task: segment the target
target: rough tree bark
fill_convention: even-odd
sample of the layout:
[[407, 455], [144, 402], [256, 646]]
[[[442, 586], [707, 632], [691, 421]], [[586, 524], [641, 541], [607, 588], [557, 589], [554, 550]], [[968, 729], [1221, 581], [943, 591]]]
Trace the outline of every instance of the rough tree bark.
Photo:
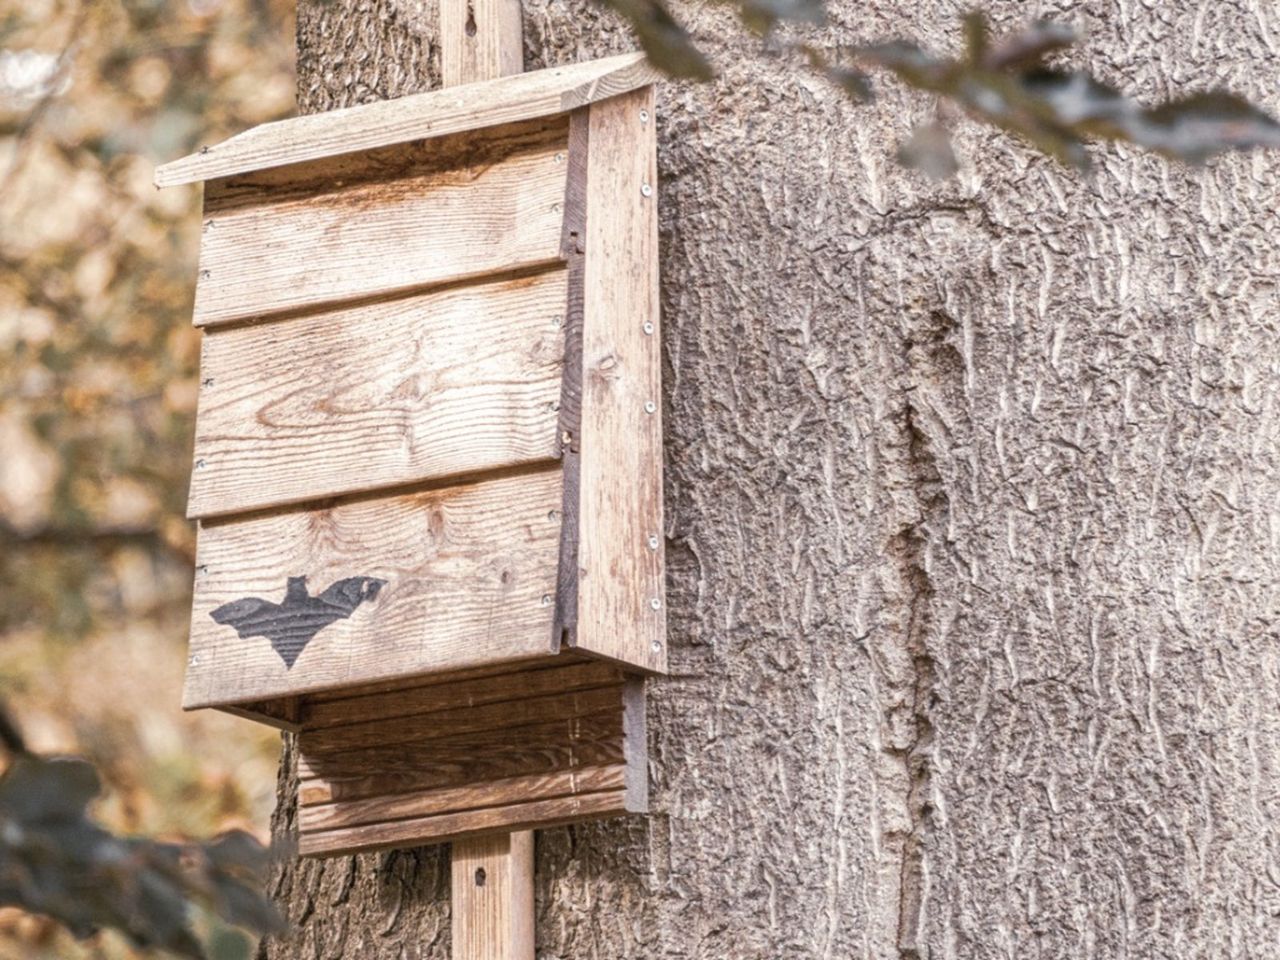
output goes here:
[[[1275, 958], [1280, 936], [1280, 376], [1280, 159], [1247, 156], [1191, 172], [1121, 149], [1102, 151], [1096, 181], [1087, 183], [1004, 137], [962, 124], [968, 167], [957, 181], [936, 187], [893, 164], [894, 145], [933, 109], [926, 98], [885, 88], [879, 103], [859, 107], [786, 65], [761, 61], [726, 9], [712, 5], [688, 13], [723, 72], [713, 86], [663, 85], [659, 100], [672, 678], [651, 687], [653, 816], [538, 835], [538, 937], [540, 958]], [[1089, 61], [1105, 77], [1150, 98], [1224, 80], [1279, 112], [1280, 8], [1260, 0], [1022, 4], [990, 3], [997, 26], [1056, 11], [1086, 29]], [[264, 947], [266, 957], [448, 957], [448, 870], [443, 853], [426, 850], [290, 866], [275, 889], [298, 931]], [[302, 0], [299, 12], [299, 107], [309, 112], [427, 89], [438, 80], [435, 9], [417, 0]], [[626, 29], [580, 0], [526, 0], [527, 69], [631, 48]], [[956, 43], [956, 4], [837, 1], [823, 40], [836, 44], [908, 32], [941, 49]]]

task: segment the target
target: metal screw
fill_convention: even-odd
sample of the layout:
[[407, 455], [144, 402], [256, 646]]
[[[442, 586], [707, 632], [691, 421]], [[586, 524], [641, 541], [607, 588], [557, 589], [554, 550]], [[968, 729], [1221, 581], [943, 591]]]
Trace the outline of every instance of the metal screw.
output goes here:
[[214, 384], [214, 378], [210, 377], [202, 380], [202, 387], [212, 387]]
[[548, 520], [552, 522], [558, 521], [560, 516], [559, 511], [553, 509], [548, 512]]
[[652, 187], [646, 183], [642, 185], [641, 190], [642, 195], [647, 198], [652, 195]]
[[650, 606], [654, 611], [661, 609], [661, 603], [660, 599], [655, 597], [649, 601]]
[[646, 401], [644, 408], [647, 414], [652, 414], [656, 412], [656, 404], [652, 401]]
[[555, 156], [555, 162], [560, 163], [564, 162], [565, 158], [565, 153], [557, 153]]
[[551, 595], [545, 594], [541, 598], [541, 605], [545, 607], [550, 605], [552, 601]]
[[651, 534], [648, 538], [648, 545], [651, 550], [657, 550], [660, 543], [658, 536]]
[[647, 110], [642, 109], [639, 113], [639, 119], [642, 124], [647, 123], [649, 119], [649, 115]]
[[552, 324], [553, 328], [559, 328], [562, 324], [564, 318], [557, 316], [552, 318]]
[[549, 410], [553, 412], [559, 411], [560, 407], [560, 403], [557, 401], [553, 401], [548, 404]]
[[206, 466], [206, 461], [203, 459], [197, 459], [195, 463], [195, 469], [204, 469]]
[[203, 269], [199, 271], [199, 275], [201, 279], [209, 279], [211, 276], [211, 271], [207, 269]]
[[652, 335], [654, 331], [654, 326], [652, 322], [646, 321], [643, 325], [643, 332], [647, 335]]
[[190, 665], [194, 667], [199, 665], [202, 659], [197, 655], [192, 655], [189, 660]]
[[662, 646], [661, 642], [654, 640], [651, 645], [651, 649], [655, 654], [661, 652]]
[[553, 203], [551, 210], [554, 213], [560, 213], [562, 209], [561, 203]]

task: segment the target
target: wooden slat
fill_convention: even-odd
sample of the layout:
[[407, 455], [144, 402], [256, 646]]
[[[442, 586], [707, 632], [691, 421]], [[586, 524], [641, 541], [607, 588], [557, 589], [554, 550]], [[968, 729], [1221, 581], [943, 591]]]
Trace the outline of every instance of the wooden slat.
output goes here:
[[662, 492], [661, 383], [657, 262], [657, 183], [653, 88], [647, 88], [591, 106], [589, 117], [583, 347], [577, 621], [574, 643], [586, 651], [655, 671], [666, 670]]
[[333, 856], [396, 847], [415, 846], [489, 834], [495, 832], [542, 828], [636, 812], [628, 808], [626, 790], [613, 790], [460, 812], [367, 825], [337, 830], [300, 834], [299, 853], [305, 856]]
[[201, 151], [159, 167], [155, 174], [156, 186], [163, 187], [206, 180], [445, 135], [558, 114], [656, 82], [660, 75], [648, 65], [642, 54], [634, 53], [502, 78], [261, 125]]
[[[301, 729], [298, 740], [299, 824], [305, 850], [349, 849], [359, 842], [374, 846], [431, 842], [507, 828], [530, 827], [622, 812], [642, 812], [647, 806], [647, 766], [643, 681], [636, 680], [584, 693], [569, 692], [464, 709], [445, 710], [414, 717], [392, 717], [345, 726]], [[612, 796], [602, 807], [592, 797]], [[511, 684], [504, 681], [503, 693], [510, 694]]]
[[312, 776], [320, 757], [346, 751], [375, 750], [398, 744], [411, 745], [415, 743], [461, 736], [481, 731], [509, 729], [515, 727], [583, 717], [609, 710], [620, 710], [624, 687], [619, 685], [582, 691], [565, 692], [513, 701], [493, 703], [404, 717], [395, 717], [393, 722], [378, 720], [335, 727], [323, 731], [323, 736], [310, 736], [307, 754], [310, 759], [299, 767], [301, 776]]
[[[434, 167], [389, 178], [336, 181], [325, 192], [279, 190], [275, 185], [262, 187], [255, 196], [252, 182], [211, 185], [208, 190], [193, 322], [205, 326], [318, 307], [332, 302], [386, 295], [424, 286], [558, 262], [565, 180], [566, 125], [557, 124], [547, 128], [497, 128], [453, 157], [437, 158]], [[305, 181], [310, 175], [304, 166], [293, 173]]]
[[519, 73], [523, 70], [522, 18], [520, 0], [446, 0], [439, 4], [440, 22], [442, 83], [447, 88]]
[[534, 873], [534, 845], [532, 832], [521, 831], [513, 834], [472, 839], [455, 844], [452, 853], [452, 960], [535, 960], [533, 879]]
[[[381, 498], [363, 498], [251, 516], [241, 520], [202, 524], [198, 542], [191, 647], [183, 706], [219, 706], [515, 660], [552, 653], [552, 620], [559, 533], [560, 470], [495, 475], [482, 482]], [[213, 621], [213, 610], [245, 598], [260, 598], [269, 604], [259, 618], [278, 612], [289, 577], [303, 577], [310, 597], [347, 578], [375, 578], [385, 585], [341, 618], [318, 630], [290, 667], [268, 639], [258, 635], [240, 637], [233, 624]]]
[[311, 833], [484, 808], [625, 789], [627, 775], [621, 763], [612, 765], [598, 765], [544, 774], [501, 777], [450, 788], [394, 794], [381, 794], [362, 800], [333, 802], [308, 806], [299, 809], [299, 829], [304, 833]]
[[[537, 774], [578, 766], [622, 761], [623, 702], [620, 694], [611, 708], [582, 715], [521, 725], [503, 725], [412, 742], [392, 742], [362, 749], [327, 752], [324, 734], [307, 729], [305, 754], [299, 761], [299, 776], [308, 793], [303, 803], [355, 800], [386, 793], [428, 790], [514, 775]], [[388, 718], [383, 724], [398, 722], [402, 718]]]
[[559, 668], [537, 670], [401, 689], [373, 695], [303, 703], [300, 721], [312, 730], [324, 727], [501, 702], [553, 693], [581, 690], [621, 683], [623, 678], [617, 668], [605, 663], [571, 662]]
[[557, 423], [563, 353], [562, 323], [566, 293], [565, 271], [559, 268], [528, 276], [334, 310], [273, 324], [211, 331], [204, 339], [189, 517], [206, 517], [554, 459], [558, 454]]

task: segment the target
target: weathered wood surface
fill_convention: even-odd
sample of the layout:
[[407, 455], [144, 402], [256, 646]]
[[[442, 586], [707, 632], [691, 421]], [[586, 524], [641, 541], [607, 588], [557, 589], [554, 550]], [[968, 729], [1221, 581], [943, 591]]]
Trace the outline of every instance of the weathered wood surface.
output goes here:
[[521, 73], [523, 69], [522, 16], [521, 0], [445, 0], [439, 4], [440, 31], [443, 47], [441, 54], [442, 83], [446, 87], [455, 87]]
[[188, 515], [206, 517], [554, 459], [559, 455], [558, 423], [566, 284], [564, 270], [558, 268], [519, 278], [464, 286], [325, 312], [270, 324], [211, 331], [203, 340], [199, 405]]
[[532, 831], [521, 832], [454, 843], [452, 854], [452, 920], [453, 940], [451, 960], [535, 960], [533, 873], [534, 842]]
[[[427, 151], [430, 159], [419, 168], [404, 161], [386, 161], [397, 173], [387, 178], [327, 180], [302, 167], [295, 171], [300, 186], [282, 190], [273, 175], [211, 185], [206, 202], [193, 320], [199, 327], [246, 320], [343, 301], [385, 296], [425, 286], [558, 262], [565, 187], [566, 123], [503, 126], [474, 135], [457, 154], [439, 155], [414, 144], [401, 148], [413, 157]], [[306, 189], [319, 179], [325, 189]]]
[[579, 489], [577, 617], [574, 643], [585, 650], [661, 672], [667, 665], [662, 470], [662, 412], [657, 259], [657, 174], [653, 87], [648, 87], [590, 106], [586, 180], [586, 228], [584, 261]]
[[[647, 800], [643, 684], [596, 664], [585, 674], [581, 665], [534, 671], [535, 681], [524, 688], [517, 673], [475, 682], [492, 685], [489, 692], [471, 692], [472, 706], [457, 707], [444, 684], [422, 688], [418, 712], [317, 728], [303, 726], [299, 742], [299, 826], [305, 853], [353, 846], [361, 829], [373, 845], [421, 843], [502, 828], [644, 810]], [[560, 680], [563, 689], [545, 694]], [[596, 686], [579, 690], [585, 681]]]
[[372, 694], [306, 701], [300, 708], [299, 719], [308, 729], [425, 713], [458, 707], [468, 707], [532, 696], [605, 686], [622, 682], [622, 675], [617, 668], [606, 663], [572, 661], [566, 656], [558, 657], [544, 669], [528, 669], [515, 673], [469, 678], [451, 674], [446, 677], [423, 678], [430, 682]]
[[306, 162], [328, 156], [356, 152], [558, 114], [653, 83], [659, 77], [640, 54], [628, 54], [463, 85], [458, 87], [265, 124], [156, 169], [155, 182], [159, 188], [231, 176], [256, 170]]
[[[559, 536], [560, 470], [555, 466], [547, 470], [492, 476], [481, 482], [379, 498], [361, 498], [202, 524], [198, 544], [190, 658], [183, 704], [187, 708], [243, 702], [552, 653], [553, 601]], [[300, 626], [286, 620], [284, 643], [257, 634], [273, 630], [260, 613], [221, 623], [211, 615], [237, 602], [259, 597], [267, 614], [308, 603], [289, 604], [289, 595], [307, 589], [311, 597], [351, 578], [350, 611], [315, 630], [315, 618], [303, 617]], [[307, 577], [305, 584], [290, 583], [286, 593], [286, 577]]]

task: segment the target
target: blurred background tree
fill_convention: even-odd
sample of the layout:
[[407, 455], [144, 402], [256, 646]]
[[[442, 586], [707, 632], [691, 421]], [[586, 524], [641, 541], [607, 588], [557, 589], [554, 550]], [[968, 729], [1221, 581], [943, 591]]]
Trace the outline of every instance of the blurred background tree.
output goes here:
[[[109, 828], [127, 834], [202, 837], [240, 826], [264, 838], [274, 794], [278, 738], [273, 732], [211, 713], [184, 716], [178, 708], [189, 608], [194, 530], [184, 518], [199, 340], [188, 319], [198, 241], [198, 190], [157, 191], [150, 182], [155, 163], [293, 110], [293, 3], [288, 0], [0, 0], [0, 689], [33, 752], [85, 755], [98, 767], [106, 788], [92, 811]], [[0, 958], [134, 956], [115, 933], [80, 943], [49, 920], [0, 909]], [[205, 931], [219, 957], [242, 952], [228, 931]]]

